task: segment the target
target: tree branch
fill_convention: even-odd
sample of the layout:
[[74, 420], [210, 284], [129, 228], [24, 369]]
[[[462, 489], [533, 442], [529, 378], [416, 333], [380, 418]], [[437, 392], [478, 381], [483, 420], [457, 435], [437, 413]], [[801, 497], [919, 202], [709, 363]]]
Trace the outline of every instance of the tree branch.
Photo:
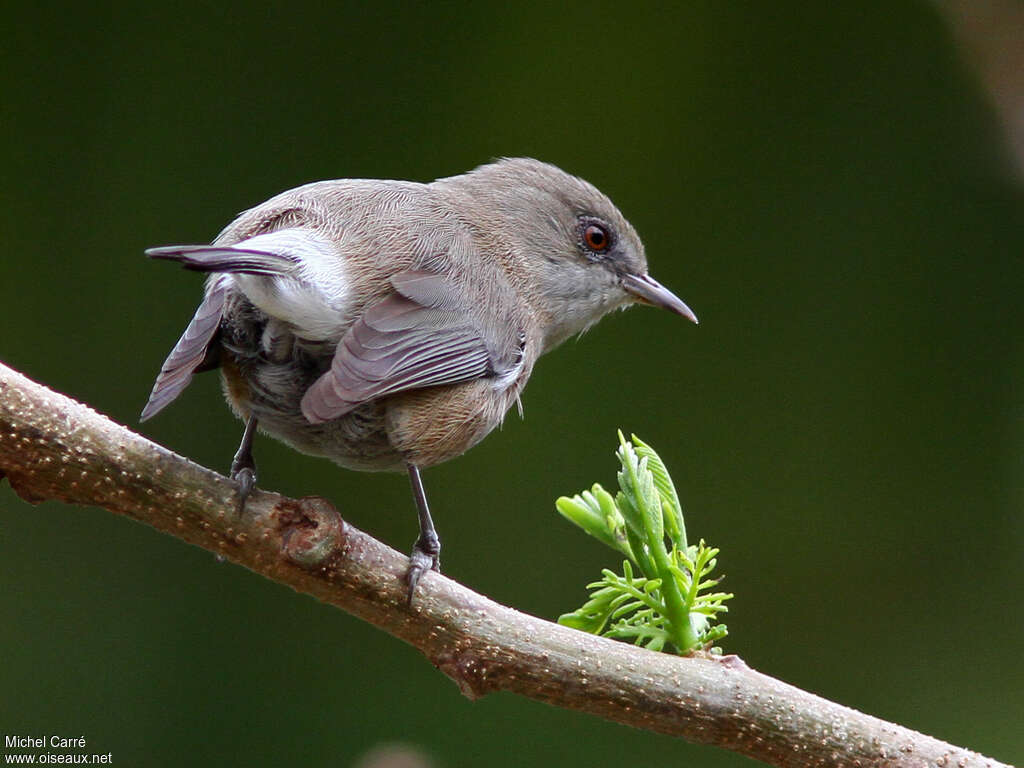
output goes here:
[[338, 607], [417, 647], [472, 699], [500, 689], [652, 731], [724, 747], [777, 766], [1001, 766], [996, 761], [822, 699], [750, 669], [736, 657], [678, 657], [656, 653], [562, 627], [501, 606], [434, 572], [424, 575], [411, 608], [406, 606], [403, 580], [408, 558], [347, 524], [324, 498], [292, 499], [259, 490], [251, 496], [241, 519], [236, 512], [235, 486], [229, 479], [172, 453], [74, 401], [37, 384], [0, 363], [0, 472], [24, 500], [34, 503], [49, 499], [99, 506], [143, 522]]

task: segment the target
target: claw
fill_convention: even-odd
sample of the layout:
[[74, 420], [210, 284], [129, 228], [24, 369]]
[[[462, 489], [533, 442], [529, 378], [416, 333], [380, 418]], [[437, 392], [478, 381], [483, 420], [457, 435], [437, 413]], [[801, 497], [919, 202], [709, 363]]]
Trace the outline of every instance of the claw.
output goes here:
[[408, 586], [407, 601], [407, 606], [411, 607], [416, 587], [423, 574], [429, 570], [440, 572], [439, 555], [439, 541], [437, 545], [437, 551], [432, 554], [421, 547], [418, 540], [410, 556], [409, 566], [405, 579]]
[[407, 605], [411, 606], [416, 587], [423, 574], [428, 570], [440, 572], [439, 557], [441, 545], [431, 518], [424, 489], [418, 468], [410, 463], [407, 467], [419, 518], [420, 533], [414, 545], [406, 578], [408, 588]]
[[232, 478], [238, 485], [238, 495], [237, 516], [240, 517], [243, 515], [246, 502], [255, 487], [256, 479], [256, 474], [254, 468], [248, 467], [244, 467], [236, 469], [233, 466], [232, 473]]
[[257, 423], [255, 416], [250, 416], [247, 421], [242, 440], [238, 450], [233, 459], [231, 467], [231, 477], [238, 485], [238, 502], [237, 514], [240, 518], [244, 512], [246, 500], [255, 488], [256, 478], [256, 467], [252, 452], [252, 445]]

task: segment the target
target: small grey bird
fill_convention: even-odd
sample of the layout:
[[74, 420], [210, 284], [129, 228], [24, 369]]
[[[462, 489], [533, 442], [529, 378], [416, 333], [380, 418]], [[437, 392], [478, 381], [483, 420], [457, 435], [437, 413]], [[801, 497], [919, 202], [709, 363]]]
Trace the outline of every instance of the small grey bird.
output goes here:
[[539, 356], [613, 311], [637, 302], [662, 307], [697, 322], [695, 315], [680, 299], [648, 275], [644, 248], [637, 234], [612, 202], [592, 185], [549, 164], [531, 159], [504, 159], [466, 173], [425, 184], [403, 181], [345, 179], [312, 183], [282, 193], [240, 215], [209, 245], [168, 246], [146, 250], [149, 257], [178, 261], [188, 269], [209, 273], [203, 301], [160, 371], [141, 419], [149, 419], [175, 399], [196, 373], [220, 367], [227, 401], [247, 426], [230, 471], [239, 486], [239, 510], [256, 482], [252, 445], [256, 428], [307, 454], [325, 457], [348, 469], [408, 471], [418, 511], [420, 532], [413, 549], [407, 579], [410, 601], [422, 572], [439, 568], [440, 543], [431, 519], [419, 471], [462, 454], [498, 426], [513, 403], [517, 402]]

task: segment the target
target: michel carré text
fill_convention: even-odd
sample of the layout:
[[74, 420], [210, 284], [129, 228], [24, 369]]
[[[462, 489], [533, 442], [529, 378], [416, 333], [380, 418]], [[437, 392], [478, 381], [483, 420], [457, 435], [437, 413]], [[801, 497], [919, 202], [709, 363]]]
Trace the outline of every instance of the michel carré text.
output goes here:
[[86, 740], [84, 736], [69, 738], [56, 735], [48, 736], [27, 736], [5, 735], [5, 748], [28, 749], [60, 748], [64, 749], [71, 748], [85, 748]]

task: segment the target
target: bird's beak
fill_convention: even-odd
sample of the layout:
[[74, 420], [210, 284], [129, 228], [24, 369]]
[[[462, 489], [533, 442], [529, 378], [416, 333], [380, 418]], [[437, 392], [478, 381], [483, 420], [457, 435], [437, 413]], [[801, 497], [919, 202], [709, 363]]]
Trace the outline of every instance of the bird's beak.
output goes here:
[[697, 325], [699, 321], [693, 311], [680, 299], [648, 274], [638, 275], [626, 274], [623, 279], [623, 287], [640, 302], [669, 310], [688, 319]]

